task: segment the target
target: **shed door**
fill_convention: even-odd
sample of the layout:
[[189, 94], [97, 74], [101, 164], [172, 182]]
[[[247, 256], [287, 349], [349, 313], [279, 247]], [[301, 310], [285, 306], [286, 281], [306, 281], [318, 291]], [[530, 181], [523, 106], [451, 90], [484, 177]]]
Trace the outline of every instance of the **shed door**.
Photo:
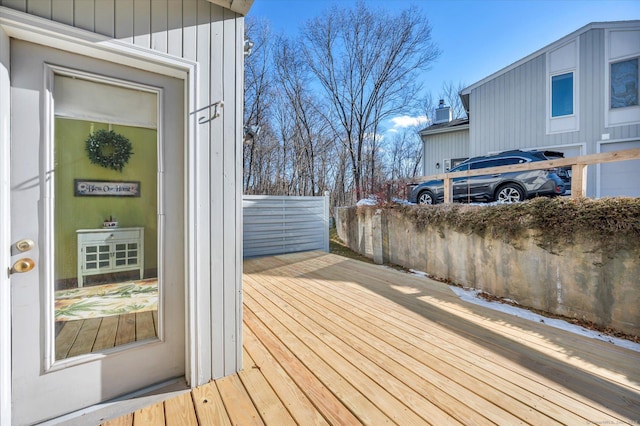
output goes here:
[[12, 308], [12, 395], [14, 424], [29, 424], [52, 418], [185, 375], [183, 188], [184, 94], [183, 81], [17, 40], [11, 40], [11, 158]]

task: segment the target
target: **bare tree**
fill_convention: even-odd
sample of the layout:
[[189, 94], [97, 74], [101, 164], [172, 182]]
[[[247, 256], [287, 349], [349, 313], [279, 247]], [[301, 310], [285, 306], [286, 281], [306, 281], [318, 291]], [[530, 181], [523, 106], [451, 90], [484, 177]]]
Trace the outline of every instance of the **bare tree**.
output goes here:
[[462, 118], [466, 117], [466, 112], [463, 105], [459, 93], [467, 86], [463, 82], [459, 82], [457, 86], [451, 81], [443, 83], [440, 95], [440, 99], [444, 100], [446, 105], [450, 106], [452, 112], [452, 116], [454, 119], [458, 118]]
[[416, 131], [420, 129], [414, 128], [408, 128], [401, 133], [397, 133], [391, 142], [388, 151], [389, 159], [386, 161], [391, 165], [390, 177], [391, 181], [415, 178], [419, 175], [422, 159], [422, 142]]
[[243, 154], [244, 160], [244, 192], [250, 192], [250, 188], [256, 188], [256, 181], [264, 181], [263, 177], [256, 175], [265, 164], [266, 160], [259, 155], [270, 151], [264, 149], [264, 145], [268, 143], [271, 112], [272, 94], [272, 81], [270, 69], [270, 30], [266, 21], [251, 19], [247, 19], [245, 27], [246, 35], [254, 44], [251, 54], [245, 58], [244, 93], [245, 100], [244, 109], [244, 123], [245, 131], [250, 128], [255, 130], [260, 129], [260, 133], [251, 132], [250, 137], [245, 137]]
[[340, 9], [335, 6], [316, 18], [306, 23], [299, 47], [310, 69], [324, 90], [327, 107], [325, 113], [336, 138], [347, 149], [356, 197], [362, 197], [363, 179], [364, 148], [368, 137], [376, 132], [381, 121], [401, 112], [414, 101], [420, 86], [416, 76], [418, 72], [426, 69], [439, 56], [439, 51], [431, 40], [431, 28], [425, 16], [414, 6], [394, 16], [383, 10], [370, 10], [363, 1], [358, 1], [352, 9]]
[[460, 82], [457, 86], [451, 81], [443, 83], [437, 100], [434, 98], [431, 92], [426, 93], [421, 102], [422, 110], [432, 123], [435, 119], [435, 110], [438, 106], [440, 100], [444, 101], [446, 106], [450, 106], [452, 113], [452, 118], [454, 119], [466, 117], [466, 112], [462, 103], [459, 93], [466, 87], [466, 83]]
[[277, 39], [274, 55], [275, 73], [279, 89], [279, 102], [286, 104], [286, 108], [289, 112], [288, 123], [291, 127], [291, 131], [288, 137], [293, 149], [295, 156], [291, 164], [297, 179], [297, 193], [301, 195], [316, 195], [324, 190], [319, 184], [318, 163], [327, 162], [322, 158], [326, 152], [327, 144], [326, 132], [327, 126], [326, 118], [320, 113], [321, 109], [310, 88], [310, 81], [309, 69], [301, 59], [294, 44], [284, 37]]

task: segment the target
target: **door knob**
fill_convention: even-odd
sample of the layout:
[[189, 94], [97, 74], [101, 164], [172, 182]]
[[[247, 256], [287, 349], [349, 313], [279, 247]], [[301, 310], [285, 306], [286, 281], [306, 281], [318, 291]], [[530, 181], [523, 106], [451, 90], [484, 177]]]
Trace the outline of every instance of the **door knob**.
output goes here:
[[23, 239], [19, 241], [14, 244], [19, 252], [25, 252], [30, 250], [34, 248], [35, 244], [33, 240], [29, 239]]
[[13, 265], [10, 272], [11, 274], [16, 273], [23, 273], [31, 271], [35, 266], [35, 261], [30, 258], [23, 258], [18, 260], [17, 260]]
[[22, 239], [11, 245], [11, 255], [14, 256], [28, 251], [33, 249], [35, 246], [35, 242], [31, 239]]

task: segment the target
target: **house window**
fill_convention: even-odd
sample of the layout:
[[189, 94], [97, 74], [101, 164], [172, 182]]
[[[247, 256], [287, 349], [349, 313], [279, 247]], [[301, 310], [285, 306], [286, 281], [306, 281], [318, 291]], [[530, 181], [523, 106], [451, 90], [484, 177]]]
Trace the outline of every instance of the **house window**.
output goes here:
[[558, 117], [572, 115], [574, 111], [573, 109], [574, 105], [574, 75], [572, 71], [568, 73], [552, 76], [551, 81], [552, 117]]
[[638, 58], [617, 62], [611, 64], [610, 75], [610, 105], [611, 109], [628, 107], [638, 105]]

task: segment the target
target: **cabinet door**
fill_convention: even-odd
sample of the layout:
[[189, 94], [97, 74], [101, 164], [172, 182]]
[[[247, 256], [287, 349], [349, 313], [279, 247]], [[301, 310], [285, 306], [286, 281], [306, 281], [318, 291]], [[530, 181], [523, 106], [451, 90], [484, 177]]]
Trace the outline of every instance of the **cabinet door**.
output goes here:
[[134, 241], [126, 241], [113, 243], [112, 248], [113, 246], [113, 269], [130, 269], [139, 266], [140, 262], [140, 246], [138, 240]]
[[103, 270], [109, 270], [111, 267], [111, 244], [89, 244], [83, 246], [81, 253], [82, 253], [84, 260], [83, 265], [85, 273], [96, 273]]

